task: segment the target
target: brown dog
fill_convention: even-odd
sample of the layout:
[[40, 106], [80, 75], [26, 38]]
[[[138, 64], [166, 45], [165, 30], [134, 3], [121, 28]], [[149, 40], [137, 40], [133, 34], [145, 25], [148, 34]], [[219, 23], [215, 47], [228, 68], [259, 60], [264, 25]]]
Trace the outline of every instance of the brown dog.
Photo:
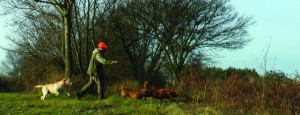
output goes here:
[[158, 99], [160, 99], [162, 101], [165, 99], [169, 99], [173, 101], [177, 101], [175, 99], [178, 95], [174, 90], [168, 89], [157, 89], [152, 86], [151, 87], [150, 89], [147, 89], [147, 86], [148, 81], [146, 81], [144, 85], [144, 89], [146, 89], [150, 92], [150, 95], [149, 96], [147, 95], [146, 97], [152, 97]]
[[159, 89], [157, 90], [159, 99], [161, 99], [162, 102], [163, 100], [164, 99], [169, 99], [173, 101], [177, 101], [175, 99], [178, 95], [174, 90], [168, 89]]
[[[146, 99], [146, 97], [150, 95], [150, 91], [147, 89], [138, 89], [140, 90], [126, 88], [125, 89], [124, 84], [121, 88], [121, 96], [124, 97], [130, 97], [134, 99], [142, 99], [142, 98]], [[144, 85], [144, 87], [146, 83], [147, 84], [145, 81]]]

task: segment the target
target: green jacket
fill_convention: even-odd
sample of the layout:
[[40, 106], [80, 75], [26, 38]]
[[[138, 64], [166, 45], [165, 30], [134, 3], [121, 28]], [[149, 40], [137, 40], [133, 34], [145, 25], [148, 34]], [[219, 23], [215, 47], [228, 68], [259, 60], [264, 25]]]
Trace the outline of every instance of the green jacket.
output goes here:
[[[89, 65], [87, 72], [87, 74], [89, 74], [91, 76], [96, 76], [97, 74], [101, 74], [99, 75], [103, 74], [103, 69], [102, 64], [113, 64], [117, 62], [118, 61], [114, 61], [106, 60], [104, 57], [104, 53], [100, 51], [100, 50], [96, 48], [93, 52], [92, 55]], [[99, 73], [96, 73], [97, 72]]]

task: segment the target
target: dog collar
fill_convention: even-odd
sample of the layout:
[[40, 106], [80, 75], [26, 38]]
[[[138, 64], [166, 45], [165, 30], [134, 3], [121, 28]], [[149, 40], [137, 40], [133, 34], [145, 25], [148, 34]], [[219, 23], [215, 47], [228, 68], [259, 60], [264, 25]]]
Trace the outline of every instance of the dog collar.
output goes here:
[[63, 85], [66, 89], [69, 85], [65, 83], [65, 80], [62, 80], [63, 84]]

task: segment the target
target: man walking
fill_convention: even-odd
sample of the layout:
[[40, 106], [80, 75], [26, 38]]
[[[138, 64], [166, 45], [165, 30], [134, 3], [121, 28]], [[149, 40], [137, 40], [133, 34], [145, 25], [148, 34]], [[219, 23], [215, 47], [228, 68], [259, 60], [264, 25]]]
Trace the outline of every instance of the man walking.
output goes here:
[[90, 79], [88, 83], [82, 88], [80, 92], [77, 93], [78, 100], [79, 98], [80, 100], [82, 96], [86, 93], [88, 89], [92, 87], [96, 82], [98, 90], [97, 92], [100, 100], [105, 98], [104, 94], [105, 90], [104, 91], [105, 83], [103, 68], [102, 64], [115, 64], [119, 62], [117, 61], [113, 61], [107, 60], [104, 58], [104, 54], [105, 50], [109, 47], [104, 43], [106, 42], [101, 42], [98, 44], [98, 48], [94, 49], [89, 65], [87, 72], [87, 73], [90, 77]]

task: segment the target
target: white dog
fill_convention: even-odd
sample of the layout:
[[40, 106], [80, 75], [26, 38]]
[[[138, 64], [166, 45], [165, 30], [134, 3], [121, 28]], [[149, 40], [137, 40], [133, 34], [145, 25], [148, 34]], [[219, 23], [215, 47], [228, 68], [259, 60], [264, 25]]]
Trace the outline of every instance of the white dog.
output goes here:
[[41, 100], [45, 101], [44, 100], [48, 93], [53, 93], [57, 96], [61, 93], [66, 92], [69, 97], [70, 95], [65, 89], [70, 86], [72, 85], [72, 80], [69, 78], [66, 78], [62, 79], [62, 80], [52, 84], [40, 85], [34, 86], [37, 88], [42, 88], [42, 90], [43, 96], [41, 96]]

